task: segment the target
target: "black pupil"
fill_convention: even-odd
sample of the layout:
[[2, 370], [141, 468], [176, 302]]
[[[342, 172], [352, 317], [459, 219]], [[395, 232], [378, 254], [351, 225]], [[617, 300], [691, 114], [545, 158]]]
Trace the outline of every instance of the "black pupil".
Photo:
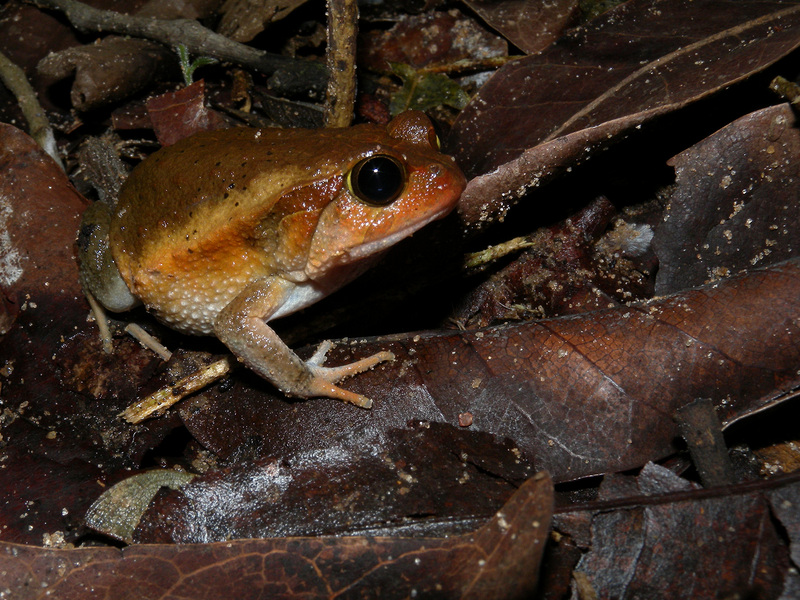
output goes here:
[[403, 183], [403, 173], [399, 164], [393, 159], [383, 156], [375, 156], [365, 160], [356, 174], [355, 191], [362, 200], [375, 204], [387, 204], [396, 198], [402, 189]]

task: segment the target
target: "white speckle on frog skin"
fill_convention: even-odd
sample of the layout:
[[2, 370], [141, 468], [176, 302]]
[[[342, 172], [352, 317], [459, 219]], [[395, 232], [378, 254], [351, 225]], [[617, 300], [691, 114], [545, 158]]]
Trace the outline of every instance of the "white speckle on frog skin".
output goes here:
[[0, 196], [0, 286], [5, 287], [9, 287], [18, 281], [24, 272], [21, 263], [21, 257], [10, 236], [8, 224], [13, 212], [9, 199], [4, 196]]

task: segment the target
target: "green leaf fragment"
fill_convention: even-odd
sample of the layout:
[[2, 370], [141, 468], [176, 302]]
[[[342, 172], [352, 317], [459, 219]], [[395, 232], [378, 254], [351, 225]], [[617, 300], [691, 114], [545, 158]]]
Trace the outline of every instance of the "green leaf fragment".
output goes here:
[[447, 105], [459, 110], [465, 107], [469, 99], [468, 94], [456, 83], [447, 76], [441, 73], [431, 73], [416, 69], [404, 63], [390, 63], [392, 72], [400, 78], [403, 83], [401, 90], [394, 95], [390, 103], [390, 111], [393, 116], [410, 109], [425, 110], [441, 105]]
[[179, 44], [177, 47], [177, 51], [179, 58], [180, 66], [184, 79], [185, 85], [188, 86], [193, 83], [193, 75], [195, 70], [200, 67], [217, 63], [218, 61], [214, 58], [202, 56], [197, 58], [192, 62], [190, 64], [190, 57], [187, 47], [183, 44]]

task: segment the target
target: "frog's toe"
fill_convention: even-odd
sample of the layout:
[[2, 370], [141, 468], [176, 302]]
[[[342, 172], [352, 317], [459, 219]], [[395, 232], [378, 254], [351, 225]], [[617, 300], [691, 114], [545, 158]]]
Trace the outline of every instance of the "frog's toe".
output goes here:
[[316, 376], [314, 380], [308, 385], [309, 396], [324, 397], [341, 400], [355, 405], [362, 408], [371, 409], [373, 404], [372, 400], [360, 394], [341, 388], [326, 380], [324, 376]]
[[344, 365], [332, 367], [321, 366], [327, 352], [332, 347], [332, 343], [326, 341], [322, 343], [316, 352], [306, 363], [313, 376], [313, 380], [309, 384], [309, 396], [321, 396], [339, 399], [364, 408], [371, 408], [373, 402], [365, 396], [340, 388], [334, 384], [345, 378], [368, 370], [382, 362], [394, 360], [394, 354], [389, 351], [382, 351], [363, 359]]
[[340, 366], [332, 367], [323, 367], [322, 364], [328, 351], [334, 345], [330, 342], [325, 340], [319, 347], [312, 357], [305, 362], [311, 370], [316, 373], [326, 373], [322, 376], [327, 380], [333, 382], [337, 382], [347, 377], [369, 370], [380, 363], [394, 360], [395, 356], [391, 351], [382, 351], [360, 360]]

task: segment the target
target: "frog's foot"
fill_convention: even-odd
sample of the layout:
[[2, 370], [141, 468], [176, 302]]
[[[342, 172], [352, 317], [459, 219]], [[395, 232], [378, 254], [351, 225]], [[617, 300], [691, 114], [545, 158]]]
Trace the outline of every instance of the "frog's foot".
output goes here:
[[389, 351], [381, 351], [369, 357], [347, 364], [335, 367], [326, 367], [322, 366], [328, 351], [333, 347], [333, 343], [327, 340], [322, 342], [311, 358], [305, 362], [314, 377], [308, 383], [309, 396], [319, 396], [339, 399], [363, 408], [371, 408], [373, 403], [371, 399], [359, 394], [340, 388], [334, 384], [347, 377], [369, 370], [379, 363], [394, 360], [394, 354]]

